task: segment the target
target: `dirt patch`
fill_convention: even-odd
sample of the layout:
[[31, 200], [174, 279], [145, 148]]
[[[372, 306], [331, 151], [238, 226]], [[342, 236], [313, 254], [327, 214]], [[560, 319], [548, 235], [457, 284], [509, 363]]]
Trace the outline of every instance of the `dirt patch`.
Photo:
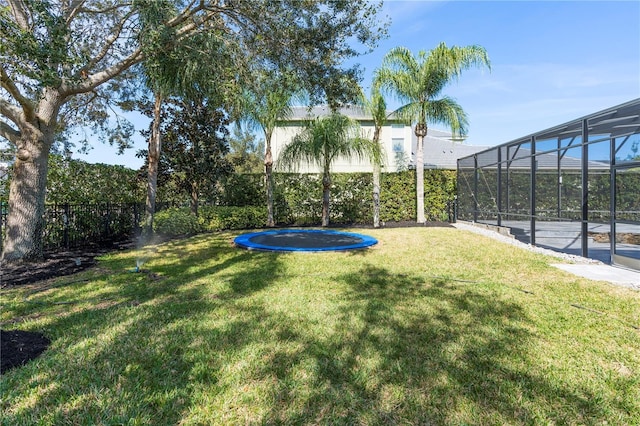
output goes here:
[[33, 262], [3, 265], [0, 275], [0, 287], [4, 288], [24, 285], [72, 274], [88, 269], [96, 264], [95, 255], [88, 255], [84, 253], [76, 252], [62, 252], [48, 254], [45, 259], [39, 262]]
[[95, 246], [71, 250], [51, 251], [45, 252], [42, 260], [34, 262], [2, 263], [0, 270], [0, 288], [7, 288], [34, 283], [62, 276], [74, 274], [95, 266], [97, 262], [95, 258], [111, 252], [135, 248], [135, 241], [122, 241], [103, 246]]
[[[128, 244], [109, 248], [94, 248], [74, 251], [46, 252], [44, 258], [41, 262], [29, 262], [2, 264], [0, 271], [0, 289], [4, 289], [19, 286], [33, 285], [40, 288], [48, 286], [52, 279], [77, 273], [96, 266], [96, 257], [119, 249], [129, 248]], [[21, 330], [0, 330], [1, 357], [1, 368], [0, 375], [16, 367], [20, 367], [41, 354], [48, 348], [50, 341], [46, 336], [41, 333]]]

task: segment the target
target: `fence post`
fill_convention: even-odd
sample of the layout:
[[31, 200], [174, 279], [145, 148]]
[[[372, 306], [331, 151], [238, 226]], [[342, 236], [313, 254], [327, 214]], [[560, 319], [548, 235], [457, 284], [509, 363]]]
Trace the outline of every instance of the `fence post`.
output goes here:
[[69, 233], [70, 211], [70, 207], [69, 203], [65, 203], [63, 206], [63, 244], [66, 250], [70, 249]]

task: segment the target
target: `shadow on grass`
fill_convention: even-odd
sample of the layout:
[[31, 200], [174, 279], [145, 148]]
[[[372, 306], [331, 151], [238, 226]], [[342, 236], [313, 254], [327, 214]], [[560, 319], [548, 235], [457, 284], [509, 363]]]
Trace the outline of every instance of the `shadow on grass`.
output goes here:
[[[105, 278], [104, 288], [97, 297], [72, 296], [78, 301], [62, 305], [61, 298], [50, 294], [37, 294], [42, 300], [34, 300], [30, 309], [52, 307], [58, 312], [49, 312], [50, 320], [45, 326], [53, 342], [46, 355], [18, 371], [3, 378], [0, 388], [5, 396], [0, 404], [3, 424], [176, 424], [196, 401], [192, 401], [194, 389], [201, 386], [216, 386], [219, 366], [212, 359], [209, 365], [202, 365], [201, 353], [238, 350], [250, 341], [254, 316], [244, 316], [242, 299], [269, 286], [282, 266], [276, 253], [253, 253], [229, 248], [219, 241], [187, 253], [177, 241], [161, 247], [159, 255], [170, 259], [166, 265], [154, 266], [151, 273], [131, 273], [129, 265], [135, 265], [134, 256], [103, 261], [102, 268], [112, 270]], [[214, 316], [218, 310], [222, 318], [227, 315], [235, 318], [217, 329], [201, 324], [199, 318]], [[92, 282], [80, 281], [63, 287], [68, 294], [74, 291], [91, 293]], [[222, 277], [221, 282], [193, 284], [210, 276]], [[193, 240], [197, 243], [208, 240], [204, 237]]]
[[[159, 276], [121, 272], [135, 261], [133, 257], [103, 262], [115, 272], [108, 277], [102, 303], [60, 306], [60, 314], [47, 323], [54, 344], [47, 355], [21, 371], [2, 378], [2, 413], [5, 424], [111, 424], [126, 423], [157, 424], [200, 423], [211, 424], [474, 424], [601, 423], [608, 419], [596, 396], [584, 389], [571, 389], [559, 380], [548, 377], [527, 351], [532, 340], [529, 321], [519, 305], [467, 284], [409, 274], [393, 274], [388, 269], [365, 264], [367, 253], [361, 253], [363, 265], [353, 272], [332, 274], [328, 264], [326, 294], [311, 295], [329, 300], [326, 313], [305, 312], [305, 307], [282, 304], [278, 310], [271, 303], [288, 296], [294, 281], [286, 278], [287, 255], [230, 249], [224, 236], [196, 238], [188, 244], [175, 242], [161, 247], [156, 255], [166, 260], [149, 266]], [[88, 290], [92, 283], [78, 283], [76, 289]], [[269, 290], [271, 299], [260, 297]], [[305, 284], [302, 276], [294, 284]]]
[[[297, 335], [285, 329], [296, 326], [281, 316], [272, 322], [288, 340], [297, 339], [301, 349], [294, 353], [276, 352], [259, 376], [276, 375], [277, 381], [272, 397], [276, 403], [262, 421], [268, 424], [463, 424], [522, 424], [542, 422], [575, 423], [599, 423], [608, 419], [594, 394], [584, 390], [570, 388], [529, 370], [532, 360], [528, 360], [527, 345], [530, 338], [527, 319], [517, 304], [491, 299], [470, 287], [439, 279], [426, 282], [420, 277], [392, 274], [382, 268], [366, 266], [357, 272], [340, 277], [351, 289], [338, 316], [334, 334], [321, 338]], [[300, 365], [310, 362], [314, 364], [312, 382], [306, 384], [295, 380]], [[417, 299], [429, 301], [430, 309], [414, 303]]]

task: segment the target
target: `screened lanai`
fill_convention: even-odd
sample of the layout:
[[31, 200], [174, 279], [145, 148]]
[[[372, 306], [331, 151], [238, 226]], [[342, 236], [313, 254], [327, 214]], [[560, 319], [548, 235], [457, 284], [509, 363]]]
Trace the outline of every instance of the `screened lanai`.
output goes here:
[[615, 265], [640, 270], [640, 98], [492, 148], [458, 160], [458, 197], [457, 219], [508, 228], [517, 239], [530, 244], [568, 253], [596, 259]]

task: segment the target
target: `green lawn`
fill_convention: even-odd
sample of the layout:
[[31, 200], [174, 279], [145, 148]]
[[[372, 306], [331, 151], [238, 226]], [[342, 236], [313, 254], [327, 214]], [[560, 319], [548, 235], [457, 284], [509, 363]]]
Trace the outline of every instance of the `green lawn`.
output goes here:
[[[50, 282], [2, 291], [1, 327], [44, 332], [53, 342], [48, 350], [35, 361], [1, 376], [1, 422], [7, 425], [64, 424], [227, 425], [279, 424], [418, 425], [590, 424], [630, 425], [640, 422], [640, 292], [582, 279], [548, 265], [559, 261], [451, 227], [366, 230], [380, 241], [373, 249], [347, 253], [271, 253], [243, 251], [232, 246], [233, 233], [217, 233], [104, 257], [96, 269]], [[132, 273], [138, 258], [145, 258], [143, 273]]]

